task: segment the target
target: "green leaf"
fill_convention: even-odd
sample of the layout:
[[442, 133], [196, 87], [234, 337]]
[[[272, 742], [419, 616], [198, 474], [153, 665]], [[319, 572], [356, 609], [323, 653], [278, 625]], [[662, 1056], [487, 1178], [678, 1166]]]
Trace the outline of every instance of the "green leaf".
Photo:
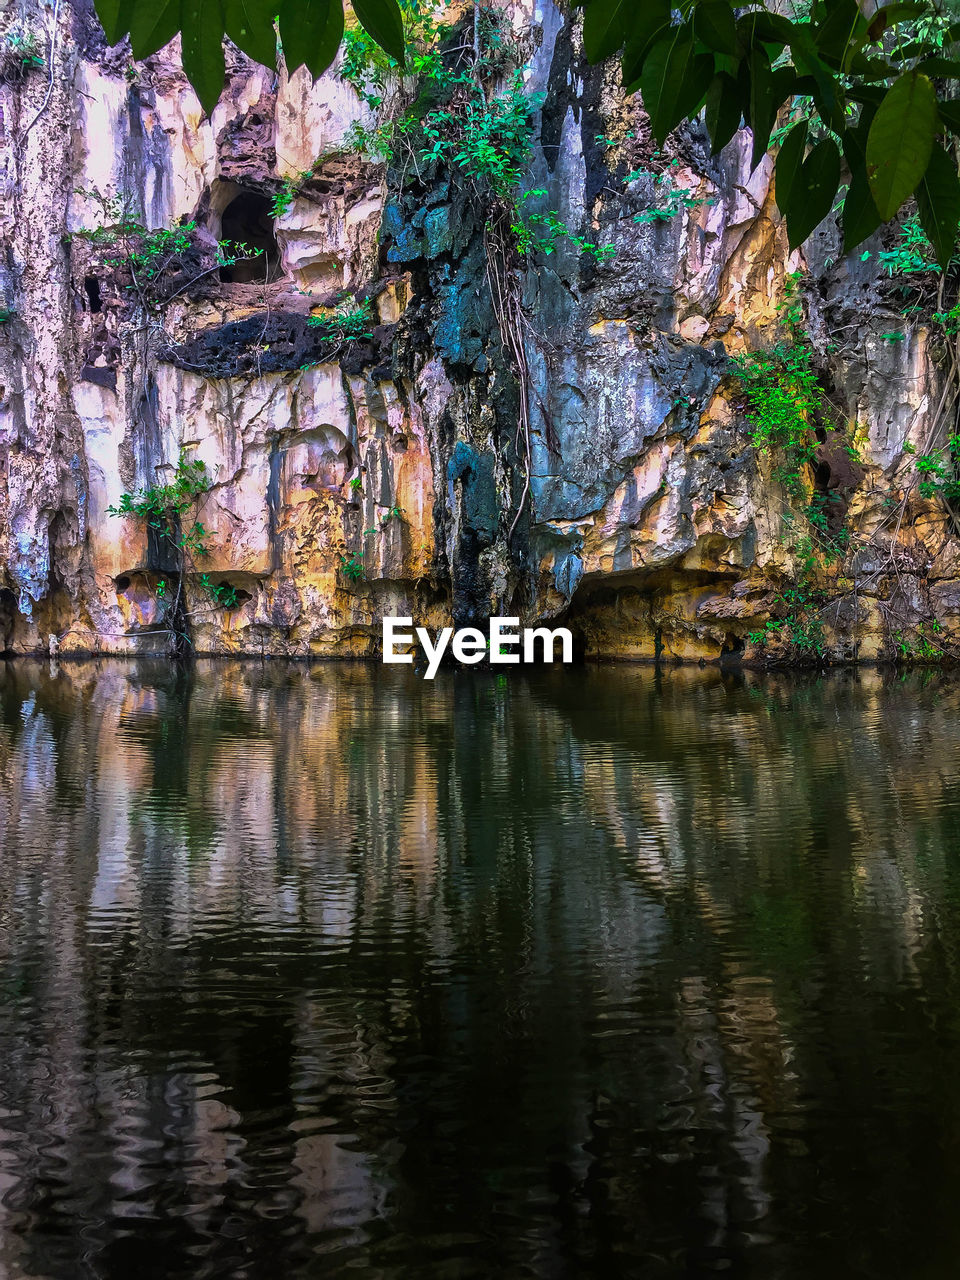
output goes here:
[[866, 145], [867, 170], [874, 202], [883, 220], [889, 220], [914, 191], [927, 166], [938, 123], [936, 94], [930, 79], [914, 70], [901, 76], [886, 93], [873, 119]]
[[742, 118], [741, 96], [738, 84], [730, 75], [722, 72], [714, 76], [707, 93], [706, 104], [706, 124], [710, 135], [713, 155], [718, 153], [732, 138], [740, 126]]
[[184, 71], [195, 91], [205, 112], [210, 115], [216, 105], [223, 87], [225, 67], [223, 48], [223, 15], [220, 0], [181, 0], [182, 59]]
[[929, 76], [936, 76], [944, 78], [960, 78], [960, 61], [947, 59], [940, 57], [934, 57], [925, 60], [916, 69]]
[[735, 55], [738, 50], [736, 25], [733, 10], [725, 0], [704, 0], [694, 9], [694, 30], [699, 39], [711, 50], [717, 53]]
[[584, 50], [590, 63], [597, 63], [614, 54], [623, 46], [629, 29], [628, 24], [634, 10], [634, 0], [591, 0], [585, 9], [583, 25]]
[[939, 143], [934, 142], [929, 162], [916, 193], [921, 225], [934, 248], [938, 263], [946, 270], [955, 252], [960, 221], [960, 180], [955, 162]]
[[801, 170], [804, 158], [808, 127], [807, 122], [803, 121], [795, 125], [786, 136], [777, 156], [775, 167], [775, 199], [781, 213], [785, 213], [790, 204], [791, 194]]
[[773, 103], [772, 72], [769, 58], [763, 46], [758, 46], [750, 54], [747, 60], [750, 87], [749, 102], [749, 122], [753, 135], [753, 148], [751, 165], [754, 169], [766, 151], [774, 113]]
[[844, 129], [845, 115], [841, 85], [833, 72], [822, 59], [807, 32], [802, 29], [791, 49], [794, 64], [801, 75], [811, 77], [810, 91], [818, 111], [825, 122], [839, 133]]
[[265, 3], [261, 0], [223, 0], [226, 33], [240, 49], [250, 57], [265, 66], [272, 67], [276, 66], [276, 37], [274, 29], [274, 19], [275, 3]]
[[372, 38], [401, 66], [405, 66], [404, 47], [404, 36], [401, 12], [396, 0], [353, 0], [353, 8], [359, 22]]
[[129, 25], [131, 6], [128, 0], [95, 0], [95, 8], [103, 28], [108, 45], [112, 46], [118, 43], [129, 30]]
[[960, 99], [952, 99], [939, 102], [938, 109], [941, 120], [948, 129], [955, 134], [960, 134]]
[[766, 51], [763, 47], [757, 47], [750, 54], [746, 64], [750, 83], [749, 108], [749, 122], [753, 135], [752, 167], [756, 166], [767, 152], [770, 134], [779, 108], [783, 102], [794, 94], [797, 78], [793, 67], [783, 67], [772, 71]]
[[138, 60], [144, 59], [162, 48], [173, 39], [180, 29], [181, 7], [180, 0], [155, 0], [151, 3], [145, 3], [141, 0], [130, 12], [130, 25], [129, 29], [133, 56]]
[[640, 78], [640, 87], [644, 105], [650, 117], [652, 130], [658, 141], [662, 142], [675, 126], [696, 111], [703, 100], [713, 71], [712, 56], [695, 53], [693, 35], [689, 24], [684, 24], [654, 44], [645, 60]]
[[637, 88], [640, 74], [646, 58], [656, 39], [669, 24], [671, 15], [670, 0], [646, 0], [642, 7], [635, 9], [631, 17], [630, 28], [622, 60], [622, 78], [630, 93]]
[[300, 65], [305, 65], [315, 80], [331, 65], [337, 54], [343, 36], [344, 18], [341, 0], [282, 0], [279, 13], [279, 26], [282, 50], [288, 73], [292, 74]]
[[844, 237], [844, 253], [849, 252], [875, 232], [881, 224], [882, 220], [871, 195], [866, 168], [861, 166], [852, 170], [851, 181], [844, 200], [842, 214]]
[[873, 42], [879, 41], [883, 34], [891, 25], [904, 19], [922, 16], [927, 12], [923, 5], [915, 3], [893, 3], [879, 9], [871, 18], [868, 30], [868, 39]]
[[799, 27], [781, 15], [757, 9], [741, 17], [737, 22], [737, 33], [741, 46], [748, 50], [754, 49], [765, 43], [770, 43], [780, 47], [788, 46], [792, 47], [797, 38]]
[[832, 138], [824, 138], [817, 143], [801, 167], [791, 187], [791, 198], [786, 214], [789, 246], [791, 250], [798, 248], [830, 212], [839, 186], [841, 157], [839, 149]]
[[875, 232], [882, 220], [871, 196], [866, 164], [866, 143], [874, 111], [868, 104], [861, 112], [860, 119], [855, 127], [846, 131], [843, 136], [843, 153], [852, 178], [843, 202], [844, 253], [849, 252]]
[[868, 22], [861, 12], [855, 0], [833, 0], [830, 5], [824, 7], [825, 18], [814, 28], [814, 37], [816, 45], [821, 54], [836, 61], [840, 65], [845, 67], [847, 57], [861, 45], [867, 34]]

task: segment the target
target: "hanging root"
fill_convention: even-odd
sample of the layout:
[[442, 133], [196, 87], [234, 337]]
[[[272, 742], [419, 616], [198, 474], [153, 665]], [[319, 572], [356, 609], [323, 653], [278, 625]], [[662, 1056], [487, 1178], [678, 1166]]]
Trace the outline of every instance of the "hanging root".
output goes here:
[[524, 486], [507, 535], [508, 542], [512, 537], [529, 495], [532, 463], [530, 413], [530, 374], [523, 337], [523, 315], [519, 284], [516, 274], [509, 266], [510, 242], [503, 233], [502, 220], [488, 223], [484, 233], [487, 278], [502, 343], [515, 372], [519, 393], [519, 410], [516, 443], [517, 455], [522, 458], [524, 467]]

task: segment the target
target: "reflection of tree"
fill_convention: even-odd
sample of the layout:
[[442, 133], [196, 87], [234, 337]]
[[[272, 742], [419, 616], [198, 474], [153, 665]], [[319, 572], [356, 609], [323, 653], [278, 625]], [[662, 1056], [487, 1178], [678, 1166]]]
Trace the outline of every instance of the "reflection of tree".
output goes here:
[[[942, 1069], [955, 1021], [955, 941], [947, 910], [956, 895], [957, 691], [943, 683], [934, 696], [879, 678], [797, 681], [635, 670], [546, 672], [536, 678], [446, 674], [433, 683], [365, 668], [201, 663], [189, 677], [162, 665], [8, 666], [0, 678], [0, 801], [6, 853], [0, 867], [0, 1168], [10, 1180], [5, 1213], [25, 1213], [46, 1196], [99, 1252], [99, 1275], [194, 1275], [202, 1265], [309, 1273], [320, 1242], [336, 1275], [351, 1262], [407, 1275], [472, 1256], [492, 1273], [607, 1275], [646, 1252], [707, 1267], [768, 1235], [790, 1271], [790, 1240], [836, 1233], [871, 1258], [896, 1259], [896, 1242], [883, 1237], [908, 1212], [937, 1238], [952, 1239], [922, 1176], [902, 1186], [904, 1160], [946, 1182], [956, 1173], [912, 1121], [953, 1105]], [[55, 1276], [77, 1274], [80, 1238], [31, 1229], [17, 1265]], [[865, 1142], [880, 1166], [869, 1185], [853, 1180]]]

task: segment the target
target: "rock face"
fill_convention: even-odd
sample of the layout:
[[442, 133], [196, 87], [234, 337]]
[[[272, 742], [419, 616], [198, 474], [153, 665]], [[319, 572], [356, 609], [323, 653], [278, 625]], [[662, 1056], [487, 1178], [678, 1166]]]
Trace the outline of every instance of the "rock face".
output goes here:
[[[0, 336], [0, 624], [5, 651], [153, 653], [170, 647], [172, 589], [196, 652], [336, 656], [375, 654], [383, 615], [408, 614], [427, 627], [481, 621], [491, 613], [564, 620], [587, 655], [642, 658], [799, 657], [788, 617], [799, 577], [826, 657], [873, 659], [960, 645], [960, 541], [943, 500], [919, 496], [914, 455], [937, 445], [953, 395], [933, 328], [912, 319], [876, 265], [879, 243], [844, 258], [831, 221], [792, 255], [774, 202], [769, 159], [751, 171], [749, 135], [739, 135], [713, 160], [699, 125], [684, 126], [658, 150], [638, 98], [624, 98], [616, 69], [586, 66], [576, 16], [525, 0], [504, 10], [524, 53], [525, 88], [539, 97], [528, 183], [575, 234], [616, 250], [600, 262], [569, 239], [504, 265], [516, 306], [504, 322], [486, 217], [457, 176], [433, 166], [412, 175], [358, 154], [354, 126], [373, 127], [375, 114], [334, 69], [314, 84], [305, 69], [275, 75], [228, 49], [228, 89], [209, 120], [182, 75], [176, 44], [136, 66], [123, 46], [107, 49], [88, 0], [65, 0], [54, 10], [34, 4], [2, 18]], [[845, 439], [857, 441], [856, 463], [825, 434], [802, 479], [808, 493], [835, 498], [845, 537], [810, 568], [807, 519], [777, 479], [776, 458], [756, 450], [728, 358], [776, 341], [787, 275], [797, 271], [816, 365]], [[202, 521], [205, 547], [182, 572], [148, 520], [112, 515], [125, 495], [174, 480], [179, 459], [204, 462], [211, 483], [182, 522]], [[188, 249], [156, 279], [86, 233], [106, 222], [100, 193], [119, 195], [150, 231], [192, 221]], [[43, 52], [43, 67], [10, 63], [11, 36], [28, 28]], [[328, 321], [347, 296], [368, 316], [357, 336]], [[261, 251], [256, 258], [218, 265], [216, 241], [238, 239]], [[664, 209], [665, 190], [689, 194]]]

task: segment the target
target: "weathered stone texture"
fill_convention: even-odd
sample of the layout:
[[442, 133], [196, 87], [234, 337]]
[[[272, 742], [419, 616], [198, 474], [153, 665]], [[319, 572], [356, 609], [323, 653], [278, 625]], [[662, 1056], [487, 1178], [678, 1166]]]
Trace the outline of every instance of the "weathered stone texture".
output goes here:
[[[508, 15], [529, 53], [529, 88], [544, 95], [530, 177], [571, 228], [617, 251], [600, 265], [568, 243], [529, 265], [523, 278], [531, 472], [525, 476], [520, 384], [504, 354], [490, 294], [482, 217], [456, 183], [432, 170], [414, 182], [352, 153], [344, 139], [353, 123], [373, 124], [371, 112], [332, 70], [314, 85], [305, 70], [276, 76], [230, 51], [227, 92], [209, 121], [181, 74], [175, 45], [135, 68], [122, 48], [106, 49], [87, 0], [61, 4], [51, 80], [45, 70], [0, 87], [0, 296], [11, 317], [0, 329], [0, 618], [6, 650], [145, 652], [167, 645], [153, 589], [165, 567], [142, 527], [107, 512], [125, 493], [169, 476], [182, 449], [206, 462], [215, 482], [201, 509], [212, 553], [197, 568], [240, 593], [238, 608], [215, 608], [194, 580], [186, 584], [196, 650], [208, 653], [349, 655], [374, 653], [384, 614], [411, 614], [427, 625], [478, 620], [489, 611], [568, 619], [588, 655], [706, 659], [757, 652], [746, 637], [778, 613], [778, 594], [795, 572], [798, 529], [767, 457], [758, 456], [729, 380], [727, 357], [773, 339], [787, 272], [806, 269], [809, 328], [838, 413], [862, 445], [855, 468], [825, 446], [810, 484], [841, 495], [852, 533], [848, 556], [825, 571], [823, 621], [832, 658], [892, 656], [899, 633], [935, 622], [947, 645], [960, 640], [960, 546], [946, 510], [916, 495], [910, 448], [925, 448], [945, 386], [929, 334], [918, 321], [899, 344], [882, 339], [898, 312], [872, 260], [842, 256], [831, 224], [792, 255], [773, 199], [769, 159], [751, 171], [747, 135], [710, 160], [700, 126], [684, 126], [658, 151], [638, 99], [624, 99], [612, 67], [586, 67], [575, 17], [522, 1]], [[165, 307], [145, 317], [130, 307], [130, 283], [73, 233], [96, 224], [94, 189], [126, 192], [150, 228], [192, 218], [200, 227], [190, 281], [168, 283]], [[312, 174], [277, 221], [274, 278], [222, 280], [211, 255], [232, 200], [242, 191], [267, 201], [306, 170]], [[345, 344], [308, 325], [309, 315], [329, 313], [344, 290], [371, 307], [370, 335]], [[666, 171], [702, 202], [663, 221], [634, 221], [654, 197], [652, 173]], [[27, 20], [50, 40], [53, 11], [29, 4]], [[896, 526], [888, 511], [909, 490]], [[362, 578], [343, 572], [362, 558]]]

